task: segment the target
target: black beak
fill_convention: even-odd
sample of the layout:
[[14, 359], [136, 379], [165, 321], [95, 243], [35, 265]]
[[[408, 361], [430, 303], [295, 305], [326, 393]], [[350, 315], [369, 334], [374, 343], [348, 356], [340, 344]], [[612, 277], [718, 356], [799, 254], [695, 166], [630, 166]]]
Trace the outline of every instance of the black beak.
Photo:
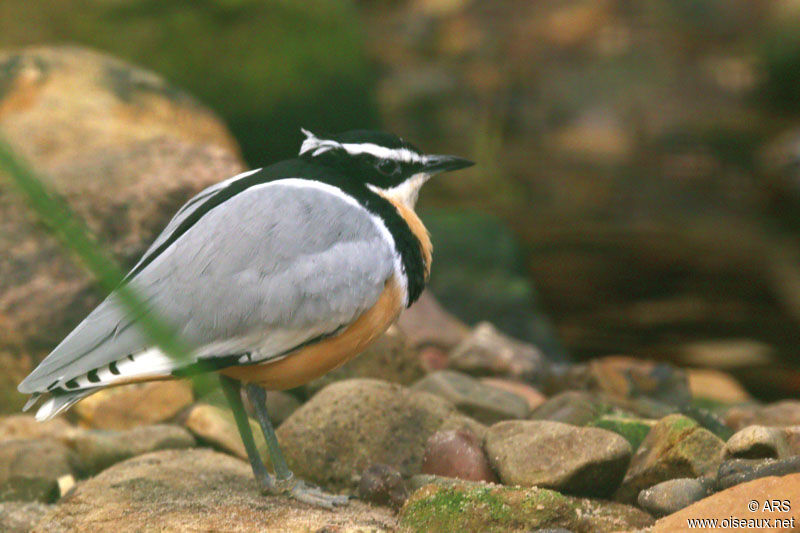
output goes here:
[[463, 158], [447, 155], [425, 155], [424, 171], [431, 174], [457, 170], [469, 167], [474, 165], [473, 162]]

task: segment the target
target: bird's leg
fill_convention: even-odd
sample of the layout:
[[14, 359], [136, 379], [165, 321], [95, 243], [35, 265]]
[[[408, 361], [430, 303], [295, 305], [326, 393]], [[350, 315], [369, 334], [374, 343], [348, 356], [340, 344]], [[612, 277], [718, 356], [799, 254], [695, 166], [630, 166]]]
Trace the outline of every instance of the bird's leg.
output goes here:
[[248, 397], [255, 411], [257, 419], [263, 432], [277, 480], [276, 489], [288, 492], [296, 499], [303, 502], [331, 509], [338, 505], [344, 505], [348, 503], [348, 496], [328, 494], [317, 487], [296, 479], [288, 467], [285, 460], [266, 409], [266, 391], [257, 385], [249, 384], [244, 387]]
[[241, 383], [234, 379], [221, 375], [219, 375], [221, 387], [232, 410], [236, 424], [249, 459], [254, 476], [263, 492], [274, 492], [276, 485], [275, 480], [267, 471], [256, 446], [241, 396]]

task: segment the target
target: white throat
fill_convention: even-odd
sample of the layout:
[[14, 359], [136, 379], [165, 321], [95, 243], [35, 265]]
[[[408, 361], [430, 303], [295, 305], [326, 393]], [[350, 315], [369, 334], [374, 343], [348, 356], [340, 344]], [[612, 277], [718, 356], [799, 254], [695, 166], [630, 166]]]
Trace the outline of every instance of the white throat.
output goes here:
[[372, 191], [387, 198], [398, 202], [413, 210], [418, 199], [419, 191], [424, 183], [430, 179], [431, 174], [425, 173], [419, 173], [411, 176], [399, 185], [388, 189], [384, 189], [370, 184], [367, 185]]

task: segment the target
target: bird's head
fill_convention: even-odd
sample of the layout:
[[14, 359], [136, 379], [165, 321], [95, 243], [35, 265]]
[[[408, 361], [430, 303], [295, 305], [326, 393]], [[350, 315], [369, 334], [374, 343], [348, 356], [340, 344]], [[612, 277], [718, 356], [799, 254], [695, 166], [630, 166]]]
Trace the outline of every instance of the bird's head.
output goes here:
[[368, 130], [355, 130], [328, 136], [317, 136], [303, 129], [306, 139], [302, 142], [299, 157], [336, 168], [352, 179], [357, 179], [376, 192], [391, 196], [413, 208], [417, 200], [419, 189], [429, 178], [438, 173], [466, 168], [475, 163], [456, 156], [426, 154], [411, 144], [392, 134]]

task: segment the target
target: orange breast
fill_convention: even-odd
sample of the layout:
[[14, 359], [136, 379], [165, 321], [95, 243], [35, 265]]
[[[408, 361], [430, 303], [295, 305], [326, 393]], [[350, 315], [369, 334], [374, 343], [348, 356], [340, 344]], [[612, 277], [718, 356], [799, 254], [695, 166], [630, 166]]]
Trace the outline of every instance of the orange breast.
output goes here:
[[248, 383], [256, 383], [270, 390], [283, 390], [299, 386], [319, 377], [343, 364], [361, 352], [374, 341], [396, 320], [403, 308], [403, 292], [393, 276], [387, 281], [384, 289], [376, 303], [359, 317], [341, 333], [300, 349], [279, 360], [256, 365], [232, 367], [219, 371], [224, 375]]

